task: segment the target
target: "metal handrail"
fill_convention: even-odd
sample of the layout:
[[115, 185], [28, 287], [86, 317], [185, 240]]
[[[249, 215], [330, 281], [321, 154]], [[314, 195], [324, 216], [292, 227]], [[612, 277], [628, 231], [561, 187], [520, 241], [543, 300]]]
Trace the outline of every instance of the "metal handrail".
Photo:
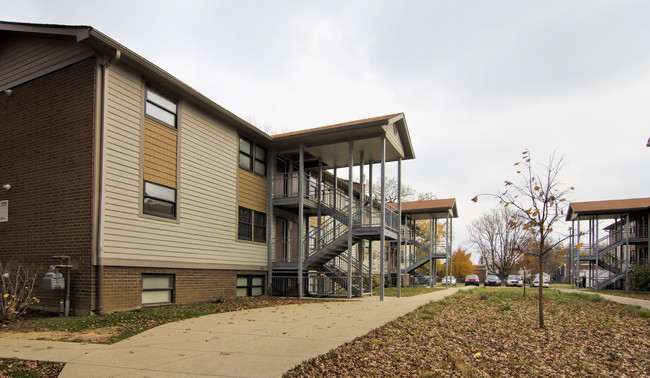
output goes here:
[[[274, 252], [272, 262], [281, 263], [291, 263], [298, 262], [298, 253], [293, 254], [291, 248], [298, 248], [296, 238], [288, 237], [273, 237], [272, 240], [274, 247]], [[277, 257], [278, 253], [277, 245], [282, 245], [283, 252], [281, 257]], [[295, 258], [291, 257], [295, 254]]]
[[[291, 198], [299, 196], [299, 190], [300, 176], [298, 171], [288, 172], [289, 173], [276, 174], [273, 178], [273, 184], [274, 190], [272, 194], [274, 198]], [[309, 199], [318, 200], [318, 196], [319, 182], [313, 180], [313, 178], [305, 174], [304, 181], [304, 197]]]

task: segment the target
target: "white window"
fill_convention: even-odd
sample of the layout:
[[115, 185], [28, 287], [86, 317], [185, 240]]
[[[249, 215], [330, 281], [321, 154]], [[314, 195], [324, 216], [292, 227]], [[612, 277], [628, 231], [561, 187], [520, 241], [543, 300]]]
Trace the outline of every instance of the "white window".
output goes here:
[[173, 303], [174, 299], [173, 297], [174, 279], [173, 275], [142, 274], [142, 305], [151, 305], [158, 304]]
[[146, 90], [146, 98], [145, 111], [146, 115], [173, 128], [177, 128], [177, 105], [175, 101], [149, 88]]

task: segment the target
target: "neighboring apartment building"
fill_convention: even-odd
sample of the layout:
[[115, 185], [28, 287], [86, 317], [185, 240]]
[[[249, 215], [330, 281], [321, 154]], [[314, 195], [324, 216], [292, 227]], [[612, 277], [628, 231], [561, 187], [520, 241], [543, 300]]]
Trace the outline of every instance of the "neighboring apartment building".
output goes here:
[[574, 267], [573, 272], [579, 272], [580, 280], [574, 275], [574, 282], [578, 282], [582, 286], [601, 289], [607, 287], [628, 289], [629, 270], [633, 265], [649, 266], [648, 253], [650, 246], [650, 240], [648, 236], [648, 220], [650, 216], [650, 198], [638, 198], [636, 199], [626, 199], [584, 202], [574, 202], [570, 204], [567, 215], [566, 220], [572, 222], [572, 233], [571, 242], [573, 251], [571, 261]]
[[[0, 22], [0, 185], [10, 184], [10, 190], [0, 189], [4, 219], [0, 219], [0, 261], [49, 267], [64, 262], [55, 256], [71, 257], [71, 306], [75, 314], [116, 311], [150, 305], [206, 301], [222, 296], [248, 296], [264, 294], [323, 295], [354, 291], [353, 267], [358, 288], [369, 278], [363, 275], [363, 253], [351, 253], [353, 246], [364, 246], [366, 241], [396, 240], [400, 227], [395, 213], [386, 209], [381, 198], [365, 198], [363, 184], [349, 186], [356, 168], [362, 178], [368, 168], [371, 184], [373, 165], [380, 165], [383, 179], [385, 163], [415, 158], [405, 119], [401, 113], [273, 136], [265, 134], [143, 58], [91, 27]], [[57, 309], [60, 292], [37, 292], [44, 308]], [[336, 179], [336, 168], [348, 168], [349, 180]]]

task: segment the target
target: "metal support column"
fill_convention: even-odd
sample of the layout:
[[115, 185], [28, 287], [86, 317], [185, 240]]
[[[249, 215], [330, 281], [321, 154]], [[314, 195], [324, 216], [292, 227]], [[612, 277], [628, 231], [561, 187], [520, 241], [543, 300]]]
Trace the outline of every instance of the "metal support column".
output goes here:
[[[371, 210], [370, 215], [370, 222], [372, 223], [373, 194], [373, 163], [369, 161], [369, 185], [368, 189], [369, 195], [369, 205]], [[373, 284], [373, 245], [373, 241], [369, 239], [369, 262], [368, 260], [369, 267], [370, 281], [369, 285], [370, 291], [372, 294]]]
[[446, 276], [445, 285], [448, 289], [449, 287], [449, 266], [451, 263], [451, 248], [449, 248], [449, 214], [447, 214], [447, 218], [445, 221], [445, 256], [447, 257], [447, 261], [445, 263]]
[[[579, 290], [581, 286], [580, 271], [581, 267], [580, 262], [580, 250], [581, 249], [577, 248], [576, 253], [576, 265], [577, 285], [577, 289]], [[578, 215], [577, 222], [577, 231], [578, 229], [577, 245], [580, 245], [582, 236], [580, 230], [581, 220], [580, 222], [580, 218]]]
[[[364, 153], [362, 150], [360, 153], [359, 167], [360, 175], [360, 190], [359, 213], [359, 224], [362, 228], [365, 223], [365, 214], [364, 210], [365, 194], [364, 166]], [[363, 274], [364, 256], [364, 251], [365, 241], [362, 239], [358, 242], [357, 247], [358, 273], [360, 282], [359, 289], [359, 296], [363, 296], [364, 278]]]
[[270, 296], [272, 285], [272, 267], [273, 259], [274, 237], [274, 228], [275, 224], [274, 215], [273, 197], [276, 171], [275, 156], [275, 152], [270, 150], [269, 158], [270, 166], [271, 165], [268, 179], [267, 180], [267, 195], [268, 201], [267, 205], [268, 221], [268, 234], [267, 238], [268, 244], [267, 246], [268, 250], [268, 260], [267, 283], [266, 294]]
[[574, 289], [576, 280], [575, 275], [575, 256], [576, 252], [575, 243], [574, 236], [575, 238], [575, 220], [572, 220], [571, 223], [570, 247], [570, 252], [571, 250], [570, 256], [571, 278], [571, 284], [572, 289]]
[[298, 235], [298, 283], [299, 297], [302, 298], [304, 293], [303, 280], [304, 243], [304, 232], [305, 234], [304, 225], [304, 180], [305, 176], [304, 167], [304, 145], [300, 145], [299, 150], [299, 191], [298, 189], [299, 199], [298, 207], [299, 213], [298, 226], [299, 230]]
[[[626, 249], [625, 272], [625, 280], [624, 289], [627, 290], [629, 289], [629, 273], [628, 275], [630, 264], [630, 227], [629, 212], [626, 216]], [[637, 252], [637, 259], [638, 257], [638, 250]]]
[[318, 231], [317, 232], [315, 246], [318, 251], [324, 246], [322, 245], [323, 241], [321, 236], [322, 234], [322, 210], [323, 194], [322, 190], [323, 184], [322, 165], [322, 161], [319, 157], [318, 162], [318, 179], [317, 196], [318, 200], [317, 215], [317, 227]]
[[385, 263], [385, 238], [386, 216], [385, 186], [386, 141], [386, 137], [382, 135], [380, 144], [381, 154], [381, 178], [380, 211], [381, 216], [380, 219], [380, 287], [380, 300], [384, 301]]
[[598, 260], [600, 260], [600, 248], [598, 245], [598, 239], [601, 235], [598, 235], [598, 230], [600, 222], [600, 216], [596, 214], [596, 226], [594, 231], [596, 234], [594, 238], [594, 243], [596, 246], [596, 260], [594, 260], [594, 284], [593, 289], [594, 287], [597, 291], [598, 289]]
[[430, 218], [429, 221], [430, 225], [429, 230], [429, 288], [433, 287], [433, 247], [434, 243], [433, 238], [433, 223], [435, 218]]
[[347, 278], [348, 284], [347, 297], [352, 298], [353, 285], [352, 280], [352, 245], [353, 241], [352, 238], [353, 216], [354, 218], [353, 209], [354, 196], [353, 185], [353, 168], [354, 164], [353, 147], [353, 142], [349, 142], [349, 149], [348, 182], [348, 240], [347, 244], [348, 246]]
[[[401, 188], [401, 156], [398, 159], [398, 173], [397, 171], [398, 178], [397, 185], [398, 207], [398, 229], [397, 252], [397, 257], [396, 255], [397, 263], [397, 298], [401, 298], [402, 274], [401, 262], [402, 250], [401, 243], [402, 235], [402, 211]], [[406, 269], [406, 263], [405, 266]]]
[[448, 215], [448, 220], [450, 224], [449, 227], [449, 245], [450, 253], [449, 251], [450, 257], [450, 273], [453, 277], [453, 219], [449, 213]]

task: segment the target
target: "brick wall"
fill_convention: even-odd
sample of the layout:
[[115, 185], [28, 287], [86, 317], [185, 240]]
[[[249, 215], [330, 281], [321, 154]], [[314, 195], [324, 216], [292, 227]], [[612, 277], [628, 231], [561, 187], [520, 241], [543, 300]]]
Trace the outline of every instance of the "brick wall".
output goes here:
[[[71, 282], [71, 306], [75, 313], [86, 313], [94, 308], [92, 296], [95, 290], [94, 270], [91, 263], [93, 176], [93, 156], [95, 81], [95, 58], [90, 58], [15, 87], [11, 96], [0, 94], [0, 185], [11, 184], [11, 191], [0, 190], [0, 200], [9, 200], [9, 222], [0, 223], [0, 261], [36, 264], [45, 271], [49, 265], [60, 263], [52, 256], [71, 255], [73, 266]], [[38, 296], [45, 308], [58, 308], [58, 293], [48, 293], [40, 290], [43, 274], [38, 277]]]
[[174, 294], [176, 304], [204, 302], [221, 297], [234, 297], [236, 293], [236, 275], [261, 275], [265, 276], [265, 272], [255, 271], [242, 271], [195, 269], [156, 268], [123, 267], [108, 266], [104, 268], [104, 295], [105, 311], [110, 312], [132, 309], [141, 307], [141, 274], [170, 274], [175, 276], [175, 289]]

